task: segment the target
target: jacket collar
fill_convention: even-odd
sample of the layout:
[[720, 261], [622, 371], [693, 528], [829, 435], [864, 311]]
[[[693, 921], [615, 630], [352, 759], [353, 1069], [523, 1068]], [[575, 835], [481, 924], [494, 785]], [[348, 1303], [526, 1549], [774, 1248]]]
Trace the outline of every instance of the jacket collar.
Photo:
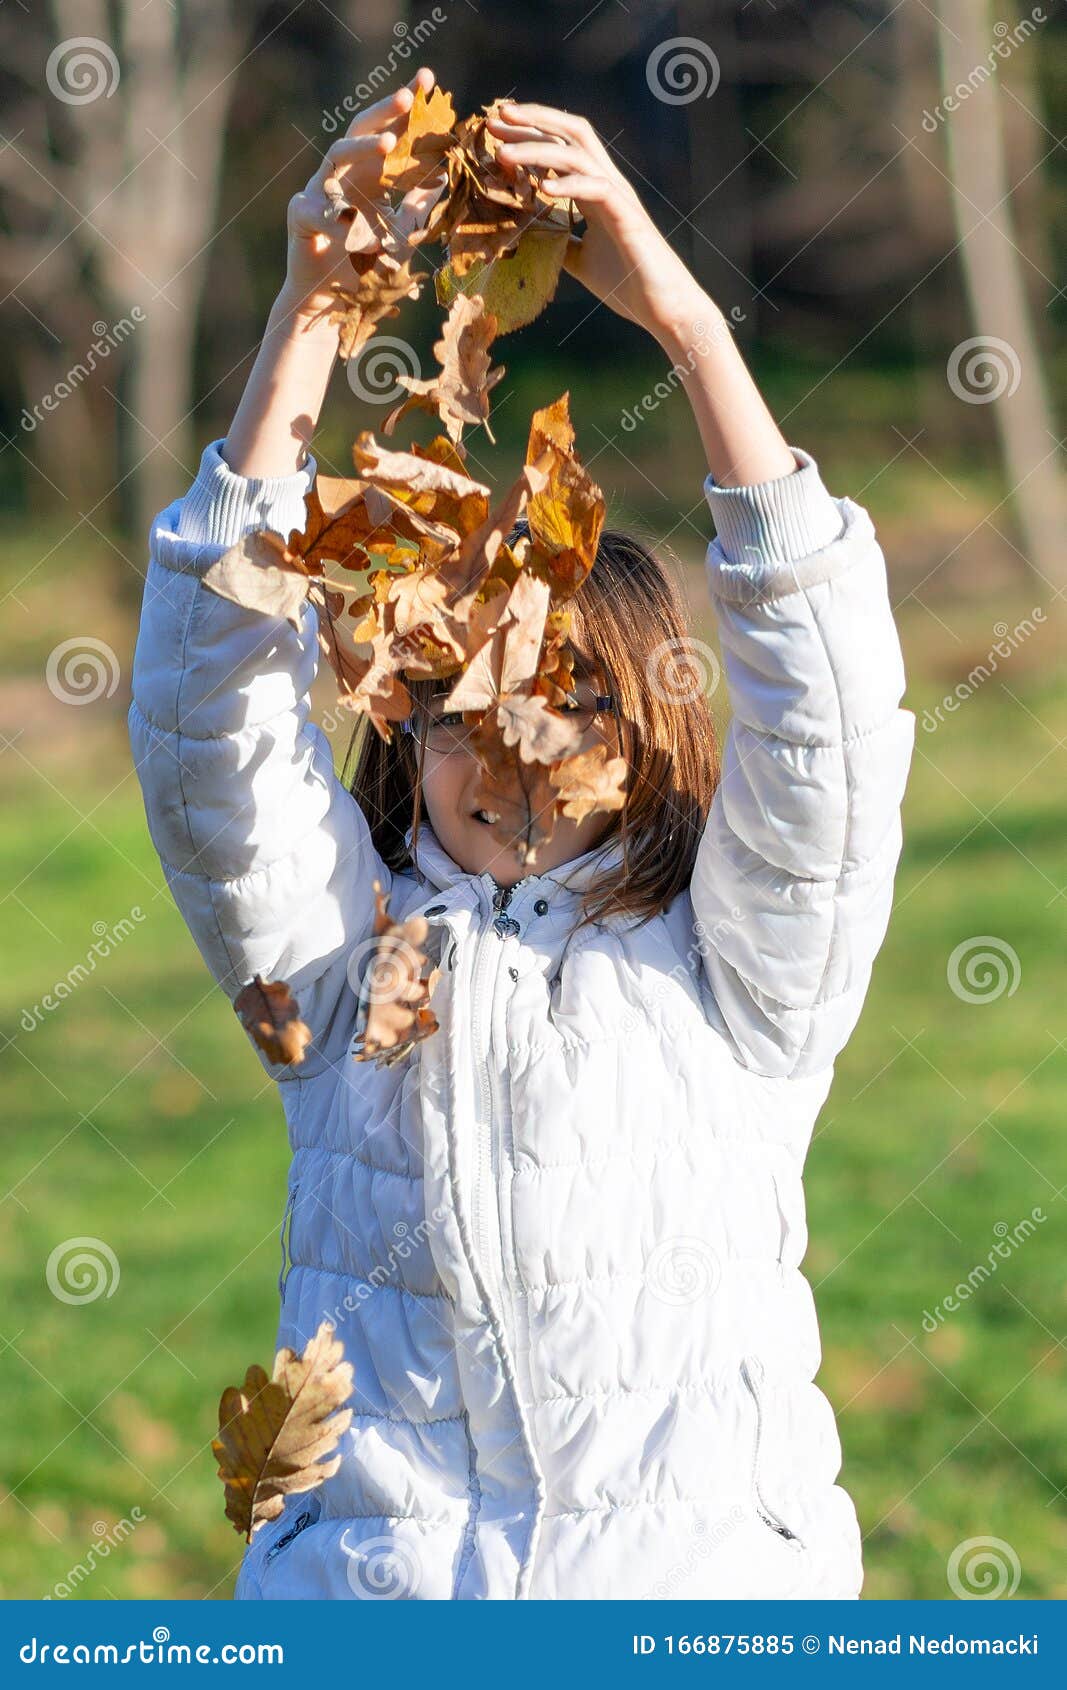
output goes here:
[[[541, 898], [553, 904], [576, 902], [580, 895], [600, 877], [610, 873], [621, 865], [623, 857], [621, 844], [616, 837], [579, 856], [544, 873], [526, 876], [515, 885], [510, 903]], [[444, 849], [430, 828], [424, 823], [420, 828], [414, 859], [418, 876], [438, 891], [464, 891], [480, 881], [492, 891], [495, 887], [492, 876], [471, 874], [460, 867]], [[411, 832], [409, 828], [407, 837], [410, 848]]]

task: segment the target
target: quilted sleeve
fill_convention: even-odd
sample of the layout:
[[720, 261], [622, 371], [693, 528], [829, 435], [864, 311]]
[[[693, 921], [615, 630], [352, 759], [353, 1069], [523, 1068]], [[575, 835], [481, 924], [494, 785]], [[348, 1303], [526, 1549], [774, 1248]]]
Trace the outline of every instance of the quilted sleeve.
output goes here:
[[206, 448], [191, 490], [156, 518], [150, 537], [150, 558], [134, 665], [130, 733], [151, 835], [171, 891], [213, 976], [232, 999], [254, 974], [290, 982], [316, 1045], [298, 1069], [269, 1071], [282, 1078], [306, 1075], [345, 1036], [356, 1005], [345, 974], [349, 955], [372, 932], [375, 878], [388, 891], [391, 877], [375, 851], [361, 810], [335, 777], [330, 745], [309, 719], [309, 692], [318, 660], [313, 611], [308, 607], [299, 633], [286, 621], [243, 610], [201, 585], [205, 569], [244, 534], [265, 527], [286, 535], [305, 521], [304, 497], [315, 476], [314, 460], [292, 477], [251, 480], [232, 473], [215, 441]]
[[830, 497], [811, 456], [795, 448], [795, 474], [756, 487], [718, 488], [709, 475], [705, 487], [718, 535], [708, 548], [708, 578], [719, 629], [732, 718], [723, 749], [722, 775], [698, 853], [691, 888], [697, 936], [716, 1010], [740, 1063], [771, 1077], [803, 1077], [830, 1067], [857, 1022], [890, 914], [894, 876], [902, 842], [900, 808], [914, 744], [915, 713], [899, 707], [904, 688], [902, 653], [888, 598], [885, 562], [868, 513], [850, 500]]

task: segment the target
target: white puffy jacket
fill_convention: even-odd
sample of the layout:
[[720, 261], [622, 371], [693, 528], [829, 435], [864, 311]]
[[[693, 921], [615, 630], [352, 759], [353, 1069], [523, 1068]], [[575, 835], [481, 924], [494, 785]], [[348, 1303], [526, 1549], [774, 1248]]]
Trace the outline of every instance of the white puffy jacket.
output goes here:
[[[241, 610], [200, 586], [203, 569], [248, 530], [299, 526], [314, 467], [275, 482], [236, 477], [212, 443], [190, 492], [156, 519], [135, 670], [131, 733], [151, 831], [173, 893], [212, 972], [231, 998], [254, 973], [290, 981], [315, 1039], [301, 1068], [278, 1072], [293, 1155], [284, 1223], [279, 1341], [299, 1349], [329, 1317], [354, 1367], [353, 1419], [337, 1474], [255, 1535], [238, 1577], [238, 1597], [418, 1598], [856, 1597], [863, 1579], [856, 1511], [837, 1479], [841, 1453], [831, 1407], [813, 1381], [821, 1360], [817, 1322], [806, 1279], [802, 1164], [836, 1057], [856, 1022], [888, 919], [914, 731], [880, 549], [866, 511], [826, 492], [813, 459], [798, 450], [795, 474], [751, 489], [705, 487], [718, 532], [707, 559], [734, 719], [691, 888], [653, 921], [573, 930], [579, 889], [598, 868], [596, 855], [518, 884], [502, 912], [493, 880], [461, 871], [429, 835], [420, 846], [420, 875], [389, 875], [308, 711], [317, 651], [309, 612], [303, 631]], [[439, 1032], [404, 1062], [381, 1069], [351, 1060], [358, 982], [369, 958], [374, 878], [391, 888], [394, 915], [422, 909], [440, 943]]]

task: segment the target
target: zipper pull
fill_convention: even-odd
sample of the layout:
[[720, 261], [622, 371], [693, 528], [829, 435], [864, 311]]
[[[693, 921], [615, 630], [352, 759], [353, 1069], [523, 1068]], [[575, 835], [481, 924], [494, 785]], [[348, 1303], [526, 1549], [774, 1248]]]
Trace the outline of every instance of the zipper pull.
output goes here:
[[511, 900], [514, 888], [510, 887], [498, 887], [493, 897], [492, 908], [496, 914], [492, 925], [494, 931], [501, 940], [512, 935], [516, 935], [521, 931], [520, 924], [512, 918], [504, 914]]

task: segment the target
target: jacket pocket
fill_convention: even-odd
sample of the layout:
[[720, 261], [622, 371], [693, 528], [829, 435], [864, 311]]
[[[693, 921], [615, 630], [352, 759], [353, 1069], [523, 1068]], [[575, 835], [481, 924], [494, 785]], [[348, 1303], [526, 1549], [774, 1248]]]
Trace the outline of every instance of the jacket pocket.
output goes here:
[[278, 1281], [279, 1297], [283, 1299], [289, 1271], [292, 1265], [291, 1242], [291, 1232], [293, 1211], [300, 1181], [293, 1181], [289, 1186], [286, 1207], [279, 1234], [281, 1253], [281, 1265]]
[[745, 1356], [741, 1363], [741, 1377], [754, 1405], [755, 1425], [752, 1460], [751, 1483], [755, 1509], [762, 1521], [782, 1539], [798, 1548], [804, 1547], [799, 1535], [768, 1502], [762, 1484], [762, 1453], [766, 1424], [766, 1410], [763, 1392], [763, 1365], [756, 1356]]

